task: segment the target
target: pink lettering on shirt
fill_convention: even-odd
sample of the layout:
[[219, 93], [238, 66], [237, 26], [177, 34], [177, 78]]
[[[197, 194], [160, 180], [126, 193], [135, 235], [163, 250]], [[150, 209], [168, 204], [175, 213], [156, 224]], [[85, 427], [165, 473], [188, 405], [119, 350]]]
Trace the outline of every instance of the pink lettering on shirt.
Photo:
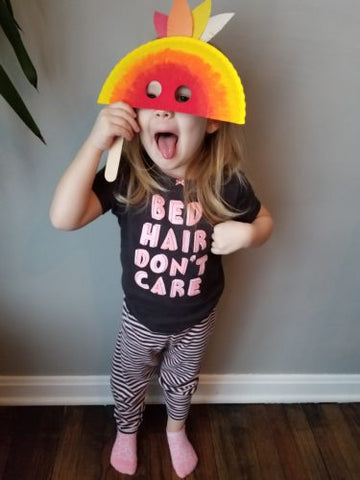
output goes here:
[[152, 272], [157, 273], [162, 273], [166, 271], [169, 262], [165, 254], [159, 254], [154, 256], [151, 260], [150, 265]]
[[135, 281], [137, 284], [138, 285], [144, 289], [148, 289], [150, 288], [148, 284], [143, 283], [143, 279], [147, 279], [148, 278], [148, 274], [146, 272], [142, 271], [138, 271], [135, 275]]
[[203, 275], [205, 271], [205, 266], [208, 259], [208, 255], [204, 255], [196, 260], [196, 265], [200, 266], [199, 267], [199, 275]]
[[169, 275], [171, 276], [175, 276], [178, 272], [182, 274], [183, 275], [185, 275], [187, 269], [188, 263], [188, 259], [184, 257], [181, 260], [181, 264], [180, 264], [174, 259], [172, 259], [170, 267], [170, 270]]
[[[151, 201], [151, 217], [156, 223], [147, 222], [142, 225], [139, 243], [139, 248], [135, 248], [134, 257], [134, 264], [140, 270], [135, 273], [134, 279], [139, 288], [150, 291], [153, 295], [168, 296], [172, 298], [185, 296], [192, 297], [201, 294], [202, 278], [205, 272], [208, 256], [205, 252], [208, 248], [206, 231], [196, 227], [202, 216], [203, 212], [201, 206], [198, 202], [192, 202], [186, 205], [183, 200], [166, 200], [162, 195], [154, 194]], [[196, 274], [197, 278], [188, 278]], [[172, 228], [167, 228], [170, 222]], [[162, 224], [163, 219], [166, 223]]]
[[196, 253], [200, 251], [200, 249], [203, 250], [205, 250], [207, 246], [206, 239], [206, 232], [203, 230], [196, 230], [194, 236], [194, 253]]
[[169, 211], [168, 215], [169, 221], [173, 224], [178, 225], [182, 225], [184, 222], [182, 216], [184, 207], [184, 203], [180, 200], [170, 200], [169, 205]]
[[180, 279], [174, 279], [171, 284], [170, 297], [173, 298], [177, 295], [182, 298], [185, 294], [184, 285], [184, 281]]
[[185, 230], [183, 231], [182, 240], [182, 252], [187, 253], [189, 252], [190, 240], [190, 236], [191, 234], [189, 230]]
[[200, 288], [201, 282], [202, 282], [201, 278], [195, 278], [190, 280], [188, 290], [188, 296], [195, 296], [201, 293]]
[[140, 239], [140, 244], [145, 246], [148, 244], [152, 247], [157, 247], [158, 244], [161, 225], [160, 224], [156, 224], [154, 225], [148, 222], [143, 225], [143, 226]]
[[166, 295], [166, 288], [162, 277], [159, 277], [151, 289], [151, 291], [154, 295], [155, 294], [163, 296]]
[[140, 268], [144, 268], [148, 264], [150, 257], [150, 256], [147, 250], [141, 249], [136, 249], [135, 252], [134, 264]]
[[201, 205], [197, 202], [192, 202], [187, 206], [187, 210], [186, 225], [188, 226], [192, 226], [199, 222], [202, 216], [203, 211]]
[[163, 250], [176, 251], [178, 248], [178, 246], [175, 234], [173, 229], [171, 228], [170, 228], [167, 233], [165, 238], [160, 248]]
[[165, 200], [161, 195], [155, 194], [152, 198], [152, 205], [151, 212], [152, 218], [158, 220], [162, 220], [165, 216], [165, 210], [164, 206], [165, 204]]

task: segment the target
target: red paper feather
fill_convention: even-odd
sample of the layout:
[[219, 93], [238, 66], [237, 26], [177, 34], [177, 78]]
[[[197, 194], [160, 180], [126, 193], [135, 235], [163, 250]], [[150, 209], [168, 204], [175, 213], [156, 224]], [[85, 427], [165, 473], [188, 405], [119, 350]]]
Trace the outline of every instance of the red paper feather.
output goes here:
[[160, 38], [165, 37], [167, 36], [168, 16], [162, 12], [156, 11], [155, 10], [153, 19], [155, 28], [158, 36]]

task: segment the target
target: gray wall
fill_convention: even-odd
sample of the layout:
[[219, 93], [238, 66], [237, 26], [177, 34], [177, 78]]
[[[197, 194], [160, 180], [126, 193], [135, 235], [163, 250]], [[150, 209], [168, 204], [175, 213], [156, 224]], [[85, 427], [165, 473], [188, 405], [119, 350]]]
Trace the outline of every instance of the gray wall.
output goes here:
[[[276, 223], [275, 234], [265, 247], [226, 258], [227, 290], [220, 304], [217, 331], [205, 361], [203, 373], [358, 373], [360, 360], [359, 340], [360, 294], [359, 215], [360, 193], [359, 139], [360, 85], [360, 5], [356, 1], [320, 0], [316, 1], [214, 0], [214, 14], [233, 10], [237, 15], [216, 39], [216, 44], [228, 54], [240, 71], [247, 92], [248, 120], [246, 127], [249, 155], [247, 171], [260, 197], [273, 213]], [[0, 51], [5, 64], [42, 129], [47, 141], [46, 147], [34, 138], [2, 100], [1, 105], [0, 244], [0, 373], [4, 375], [108, 374], [121, 301], [118, 228], [114, 217], [107, 215], [79, 232], [60, 232], [53, 229], [48, 219], [48, 209], [57, 180], [87, 135], [99, 109], [95, 99], [105, 77], [117, 60], [131, 49], [153, 38], [152, 15], [154, 7], [167, 12], [171, 1], [117, 0], [36, 0], [29, 2], [13, 0], [15, 12], [23, 28], [26, 43], [39, 72], [39, 94], [23, 80], [4, 37], [0, 37]]]

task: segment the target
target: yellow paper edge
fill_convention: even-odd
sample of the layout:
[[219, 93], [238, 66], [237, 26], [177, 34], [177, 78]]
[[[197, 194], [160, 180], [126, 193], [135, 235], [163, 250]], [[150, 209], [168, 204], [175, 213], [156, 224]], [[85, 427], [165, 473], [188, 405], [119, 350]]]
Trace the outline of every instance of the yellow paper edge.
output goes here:
[[200, 38], [209, 20], [211, 13], [211, 0], [205, 0], [192, 11], [193, 19], [193, 38]]

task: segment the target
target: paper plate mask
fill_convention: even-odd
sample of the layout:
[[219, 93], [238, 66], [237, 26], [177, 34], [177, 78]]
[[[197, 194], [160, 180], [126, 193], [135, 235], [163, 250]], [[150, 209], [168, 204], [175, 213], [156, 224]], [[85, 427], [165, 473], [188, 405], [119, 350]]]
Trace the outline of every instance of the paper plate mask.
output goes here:
[[[218, 33], [232, 17], [234, 14], [223, 14], [211, 17], [211, 0], [206, 0], [191, 12], [186, 0], [174, 0], [169, 16], [158, 12], [154, 13], [154, 24], [159, 38], [136, 48], [119, 61], [110, 73], [103, 86], [98, 98], [98, 103], [105, 104], [123, 101], [136, 108], [158, 109], [184, 113], [239, 124], [245, 124], [245, 97], [241, 81], [235, 69], [227, 57], [214, 47], [206, 43]], [[121, 154], [121, 144], [118, 148]]]

